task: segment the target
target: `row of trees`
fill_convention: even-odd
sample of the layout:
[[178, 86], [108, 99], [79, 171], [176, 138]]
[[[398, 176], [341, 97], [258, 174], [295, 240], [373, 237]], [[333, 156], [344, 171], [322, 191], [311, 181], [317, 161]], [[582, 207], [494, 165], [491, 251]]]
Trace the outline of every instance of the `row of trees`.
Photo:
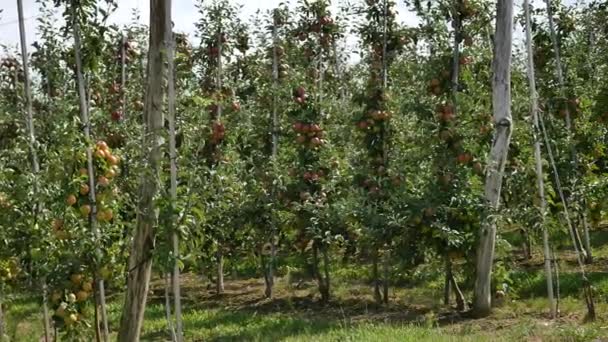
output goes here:
[[[47, 341], [52, 324], [72, 338], [88, 336], [83, 326], [93, 321], [98, 340], [110, 338], [105, 295], [126, 288], [119, 341], [139, 340], [153, 266], [166, 280], [166, 312], [173, 341], [184, 340], [179, 284], [181, 270], [201, 272], [215, 282], [217, 294], [223, 293], [226, 269], [242, 272], [251, 261], [265, 281], [265, 297], [272, 297], [275, 277], [293, 268], [316, 280], [322, 302], [331, 300], [331, 270], [341, 256], [342, 263], [370, 264], [374, 298], [387, 304], [396, 269], [410, 271], [425, 261], [439, 259], [445, 266], [445, 301], [448, 305], [454, 292], [458, 310], [467, 310], [466, 289], [473, 289], [473, 313], [487, 316], [496, 289], [507, 280], [510, 247], [497, 231], [520, 231], [524, 258], [530, 258], [537, 239], [542, 241], [551, 314], [557, 315], [552, 276], [555, 249], [570, 243], [577, 252], [590, 317], [594, 316], [593, 297], [583, 268], [592, 261], [589, 232], [605, 215], [607, 115], [605, 108], [608, 92], [599, 82], [605, 72], [605, 6], [598, 4], [568, 7], [549, 0], [543, 9], [524, 4], [525, 47], [512, 42], [514, 2], [473, 0], [413, 1], [406, 6], [422, 20], [418, 27], [405, 27], [397, 21], [396, 4], [389, 0], [368, 0], [334, 14], [329, 0], [299, 1], [295, 9], [285, 6], [257, 15], [249, 25], [238, 19], [239, 8], [225, 0], [201, 3], [195, 44], [172, 30], [171, 0], [150, 0], [150, 27], [133, 24], [120, 28], [106, 22], [118, 4], [114, 1], [40, 1], [43, 13], [38, 28], [41, 38], [30, 55], [21, 20], [21, 54], [7, 50], [0, 67], [0, 226], [0, 303], [12, 285], [28, 281], [42, 290]], [[352, 63], [343, 42], [354, 34], [359, 37], [360, 62]], [[59, 9], [66, 23], [60, 28], [53, 19]], [[32, 85], [30, 67], [37, 76]], [[487, 29], [495, 21], [495, 33]]]

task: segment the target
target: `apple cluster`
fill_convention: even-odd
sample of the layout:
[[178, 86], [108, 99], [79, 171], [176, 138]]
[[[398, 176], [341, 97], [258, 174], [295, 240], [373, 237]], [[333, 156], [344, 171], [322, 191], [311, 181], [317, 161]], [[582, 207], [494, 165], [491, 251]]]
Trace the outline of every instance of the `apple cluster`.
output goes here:
[[[98, 174], [96, 181], [96, 195], [97, 209], [96, 218], [98, 222], [110, 222], [114, 217], [112, 209], [106, 206], [117, 190], [111, 188], [111, 183], [120, 172], [119, 165], [120, 161], [119, 157], [113, 154], [105, 141], [100, 140], [96, 144], [94, 152], [94, 174]], [[78, 209], [80, 213], [84, 218], [88, 218], [92, 211], [89, 199], [90, 188], [89, 177], [89, 170], [83, 167], [78, 170], [78, 176], [77, 180], [79, 184], [77, 193], [70, 193], [65, 199], [67, 206], [72, 207], [78, 205]], [[64, 221], [60, 219], [55, 219], [52, 224], [54, 233], [57, 238], [62, 239], [69, 238], [69, 233], [64, 230]]]
[[93, 296], [94, 288], [92, 279], [86, 277], [80, 273], [73, 273], [61, 284], [60, 288], [53, 290], [50, 297], [50, 301], [53, 309], [53, 319], [57, 325], [70, 329], [75, 327], [93, 314], [86, 302]]

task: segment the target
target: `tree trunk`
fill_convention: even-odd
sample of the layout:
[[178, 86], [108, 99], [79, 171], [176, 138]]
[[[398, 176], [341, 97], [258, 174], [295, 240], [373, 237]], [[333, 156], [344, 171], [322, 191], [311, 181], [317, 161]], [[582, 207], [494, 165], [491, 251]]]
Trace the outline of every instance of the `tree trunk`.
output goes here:
[[180, 259], [179, 238], [176, 222], [177, 220], [175, 207], [177, 200], [177, 160], [176, 137], [176, 121], [175, 116], [176, 100], [174, 63], [175, 45], [175, 38], [173, 34], [172, 23], [171, 0], [165, 0], [166, 22], [165, 40], [167, 47], [167, 51], [168, 109], [167, 113], [169, 128], [170, 181], [170, 196], [171, 214], [169, 222], [169, 229], [173, 255], [172, 290], [174, 298], [175, 326], [175, 332], [176, 342], [183, 342], [183, 337], [180, 278], [179, 257]]
[[547, 285], [547, 293], [549, 304], [551, 318], [556, 318], [556, 314], [557, 308], [553, 288], [553, 274], [551, 264], [551, 257], [549, 239], [549, 234], [546, 225], [546, 202], [544, 186], [544, 174], [542, 165], [541, 148], [541, 140], [538, 113], [538, 96], [536, 88], [532, 35], [531, 30], [530, 9], [529, 0], [524, 0], [526, 41], [527, 55], [529, 88], [531, 103], [531, 110], [533, 118], [534, 138], [534, 150], [538, 191], [540, 202], [540, 208], [543, 244], [544, 266]]
[[[26, 38], [26, 34], [24, 24], [23, 7], [22, 0], [17, 0], [18, 9], [20, 40], [21, 50], [23, 66], [24, 82], [25, 107], [26, 111], [26, 124], [28, 132], [28, 141], [30, 150], [30, 154], [32, 171], [36, 178], [39, 171], [39, 162], [36, 147], [36, 140], [34, 124], [33, 120], [32, 99], [30, 81], [28, 56]], [[37, 181], [34, 182], [35, 192], [37, 192]], [[35, 207], [39, 207], [37, 203]], [[38, 211], [41, 208], [37, 208]]]
[[[74, 43], [74, 52], [76, 67], [77, 84], [79, 101], [80, 117], [83, 127], [86, 142], [91, 140], [88, 101], [86, 96], [81, 55], [81, 43], [79, 18], [77, 16], [77, 10], [75, 1], [72, 1], [72, 12]], [[97, 212], [94, 167], [91, 146], [86, 147], [87, 164], [89, 184], [89, 199], [91, 207], [91, 212], [89, 216], [89, 224], [94, 237], [98, 242], [101, 238], [101, 234], [97, 226], [96, 216]], [[109, 333], [105, 294], [104, 280], [97, 274], [95, 274], [96, 287], [98, 291], [101, 314], [101, 318], [103, 329], [103, 340], [107, 342], [109, 338]], [[100, 257], [101, 251], [98, 247], [95, 252]]]
[[[278, 59], [277, 47], [279, 43], [277, 36], [277, 24], [275, 19], [273, 26], [272, 38], [273, 40], [273, 63], [272, 68], [273, 90], [272, 115], [272, 147], [271, 164], [275, 173], [277, 173], [278, 137], [279, 130], [277, 94], [279, 78]], [[276, 262], [276, 243], [277, 229], [275, 220], [271, 217], [271, 235], [270, 240], [271, 252], [270, 259], [267, 266], [265, 268], [266, 272], [265, 279], [265, 294], [266, 298], [271, 298], [274, 284], [274, 269]], [[272, 193], [276, 201], [276, 194], [277, 196], [276, 186], [273, 185]]]
[[379, 249], [375, 248], [373, 253], [374, 253], [372, 257], [372, 273], [374, 288], [374, 298], [377, 304], [381, 304], [382, 302], [382, 298], [380, 290], [380, 284], [378, 267], [379, 259], [379, 255], [378, 250]]
[[102, 335], [101, 331], [101, 327], [99, 311], [99, 292], [97, 291], [96, 284], [93, 292], [94, 308], [95, 308], [94, 313], [94, 325], [96, 342], [100, 342], [102, 337], [100, 336]]
[[270, 265], [270, 261], [265, 258], [263, 254], [260, 254], [260, 265], [263, 272], [265, 287], [264, 295], [267, 299], [272, 297], [273, 283], [271, 277]]
[[175, 329], [173, 325], [173, 321], [171, 311], [170, 289], [171, 285], [171, 277], [172, 277], [170, 273], [166, 273], [163, 278], [165, 282], [164, 290], [165, 302], [165, 314], [167, 322], [167, 326], [171, 337], [171, 342], [177, 342], [177, 337]]
[[0, 341], [4, 341], [5, 331], [4, 311], [3, 310], [3, 295], [1, 287], [0, 289]]
[[522, 239], [522, 248], [524, 260], [530, 260], [532, 256], [531, 253], [532, 253], [531, 248], [530, 240], [528, 232], [526, 228], [521, 228], [520, 231]]
[[318, 254], [320, 248], [316, 239], [313, 243], [313, 271], [315, 279], [316, 279], [320, 295], [321, 295], [321, 301], [325, 303], [329, 300], [329, 290], [328, 285], [325, 278], [329, 276], [328, 259], [327, 251], [325, 249], [321, 250], [323, 255], [324, 265], [324, 276], [321, 272], [319, 268], [319, 258]]
[[460, 311], [467, 311], [468, 309], [468, 305], [467, 305], [465, 297], [458, 284], [453, 273], [453, 271], [450, 276], [450, 281], [454, 290], [455, 298], [456, 298], [457, 310]]
[[122, 100], [123, 102], [122, 106], [122, 110], [123, 118], [127, 119], [127, 106], [126, 85], [126, 80], [127, 72], [126, 67], [127, 65], [126, 60], [127, 56], [126, 55], [126, 51], [127, 37], [123, 34], [121, 38], [121, 82]]
[[[584, 232], [584, 239], [583, 241], [586, 252], [584, 260], [586, 264], [591, 264], [593, 261], [592, 251], [591, 247], [590, 236], [590, 227], [588, 219], [584, 209], [583, 208], [583, 213], [581, 216], [582, 222], [583, 220], [584, 229], [583, 234]], [[586, 205], [584, 205], [584, 208], [586, 208]]]
[[555, 308], [556, 318], [559, 317], [560, 311], [559, 307], [560, 299], [560, 282], [559, 269], [558, 262], [554, 248], [553, 247], [551, 251], [551, 255], [552, 265], [554, 270], [555, 276]]
[[330, 282], [329, 261], [328, 246], [324, 246], [322, 249], [323, 258], [324, 264], [324, 270], [323, 289], [322, 296], [323, 302], [328, 302], [330, 298]]
[[390, 263], [390, 250], [387, 249], [384, 256], [383, 269], [383, 300], [384, 304], [388, 304], [389, 298], [389, 285]]
[[[50, 330], [50, 318], [48, 306], [48, 288], [45, 276], [42, 280], [42, 293], [43, 315], [43, 320], [44, 334], [45, 342], [51, 342], [50, 335], [51, 335]], [[1, 340], [2, 334], [0, 334], [0, 342]], [[1, 318], [0, 319], [0, 325], [1, 323]], [[0, 315], [1, 316], [1, 312]]]
[[451, 303], [451, 291], [452, 267], [452, 263], [449, 257], [449, 256], [446, 255], [445, 260], [445, 269], [444, 290], [444, 298], [443, 300], [445, 305], [450, 305]]
[[496, 237], [496, 223], [495, 216], [499, 208], [499, 202], [505, 165], [512, 133], [511, 102], [511, 62], [513, 15], [513, 0], [497, 0], [496, 28], [494, 46], [493, 71], [493, 106], [495, 127], [495, 135], [488, 162], [485, 186], [485, 196], [487, 212], [481, 226], [476, 261], [476, 276], [474, 294], [474, 314], [481, 317], [489, 315], [491, 311], [491, 279]]
[[223, 266], [224, 262], [223, 258], [223, 254], [221, 250], [218, 250], [217, 255], [216, 253], [217, 259], [217, 268], [216, 289], [216, 293], [219, 295], [224, 293], [224, 273]]
[[453, 19], [454, 37], [452, 57], [452, 69], [451, 90], [452, 104], [455, 117], [458, 113], [457, 108], [458, 101], [457, 100], [457, 95], [459, 88], [460, 59], [460, 39], [462, 28], [462, 24], [460, 18], [459, 9], [461, 6], [461, 0], [455, 0], [453, 7]]
[[143, 151], [147, 165], [142, 176], [136, 228], [129, 258], [127, 278], [127, 288], [118, 341], [123, 342], [139, 341], [149, 286], [152, 263], [152, 255], [154, 247], [154, 228], [157, 223], [157, 211], [154, 200], [159, 188], [158, 182], [162, 153], [161, 149], [163, 124], [163, 85], [165, 77], [164, 59], [166, 47], [164, 43], [167, 18], [165, 0], [150, 0], [150, 41], [145, 106], [145, 133], [143, 141]]

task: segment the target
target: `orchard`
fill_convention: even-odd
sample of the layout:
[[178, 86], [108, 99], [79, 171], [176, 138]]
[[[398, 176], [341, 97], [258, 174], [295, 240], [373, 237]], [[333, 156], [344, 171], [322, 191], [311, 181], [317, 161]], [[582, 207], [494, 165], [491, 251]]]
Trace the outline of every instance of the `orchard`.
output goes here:
[[37, 20], [24, 19], [22, 0], [16, 0], [15, 14], [0, 9], [0, 19], [18, 17], [15, 46], [2, 42], [0, 54], [0, 341], [327, 341], [520, 340], [585, 341], [607, 337], [608, 281], [608, 87], [603, 80], [608, 74], [608, 5], [607, 1], [525, 0], [296, 0], [250, 14], [234, 0], [194, 0], [193, 32], [175, 32], [181, 1], [149, 0], [149, 17], [118, 26], [109, 21], [125, 4], [116, 0], [38, 0]]

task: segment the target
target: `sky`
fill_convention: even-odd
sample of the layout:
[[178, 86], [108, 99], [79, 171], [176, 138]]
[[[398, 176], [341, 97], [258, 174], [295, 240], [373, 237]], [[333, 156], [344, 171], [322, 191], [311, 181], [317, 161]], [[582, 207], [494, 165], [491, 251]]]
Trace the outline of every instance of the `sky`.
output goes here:
[[[13, 47], [18, 47], [19, 39], [17, 5], [17, 0], [0, 0], [0, 43]], [[192, 37], [194, 36], [195, 28], [194, 24], [197, 20], [199, 15], [195, 6], [196, 0], [172, 0], [173, 15], [176, 31], [186, 33]], [[109, 19], [110, 23], [121, 25], [131, 22], [133, 8], [141, 12], [140, 22], [148, 25], [149, 15], [149, 0], [118, 0], [119, 6]], [[242, 19], [248, 19], [255, 13], [257, 9], [266, 10], [276, 7], [279, 3], [285, 2], [294, 4], [296, 0], [232, 0], [243, 6], [241, 14]], [[35, 0], [23, 0], [25, 23], [27, 34], [27, 43], [31, 46], [36, 37], [36, 18], [39, 14], [39, 7]], [[418, 19], [411, 13], [406, 10], [402, 0], [397, 0], [398, 6], [399, 20], [406, 25], [413, 26], [418, 25]], [[515, 0], [517, 14], [523, 0]], [[537, 6], [541, 6], [544, 1], [538, 0], [531, 0]], [[578, 0], [565, 0], [565, 3], [572, 3]], [[352, 38], [348, 45], [354, 44]], [[337, 12], [337, 6], [334, 6], [334, 12]], [[337, 4], [342, 1], [333, 1]]]
[[[15, 47], [19, 45], [18, 17], [16, 0], [0, 0], [0, 7], [3, 11], [0, 15], [0, 43]], [[195, 6], [196, 0], [173, 0], [172, 7], [174, 22], [176, 31], [186, 33], [193, 37], [195, 30], [194, 24], [199, 17], [198, 11]], [[133, 8], [141, 11], [141, 23], [148, 24], [149, 17], [149, 0], [118, 0], [119, 6], [109, 19], [110, 23], [119, 24], [126, 24], [131, 22]], [[295, 4], [295, 0], [234, 0], [234, 2], [243, 6], [241, 13], [242, 19], [249, 19], [259, 8], [263, 11], [274, 8], [283, 2]], [[39, 13], [39, 7], [35, 0], [24, 0], [24, 16], [26, 20], [27, 41], [29, 46], [36, 40], [36, 18]], [[406, 10], [401, 0], [400, 2], [399, 17], [401, 21], [413, 25], [417, 25], [417, 18]], [[334, 6], [334, 12], [337, 12], [337, 6]]]

